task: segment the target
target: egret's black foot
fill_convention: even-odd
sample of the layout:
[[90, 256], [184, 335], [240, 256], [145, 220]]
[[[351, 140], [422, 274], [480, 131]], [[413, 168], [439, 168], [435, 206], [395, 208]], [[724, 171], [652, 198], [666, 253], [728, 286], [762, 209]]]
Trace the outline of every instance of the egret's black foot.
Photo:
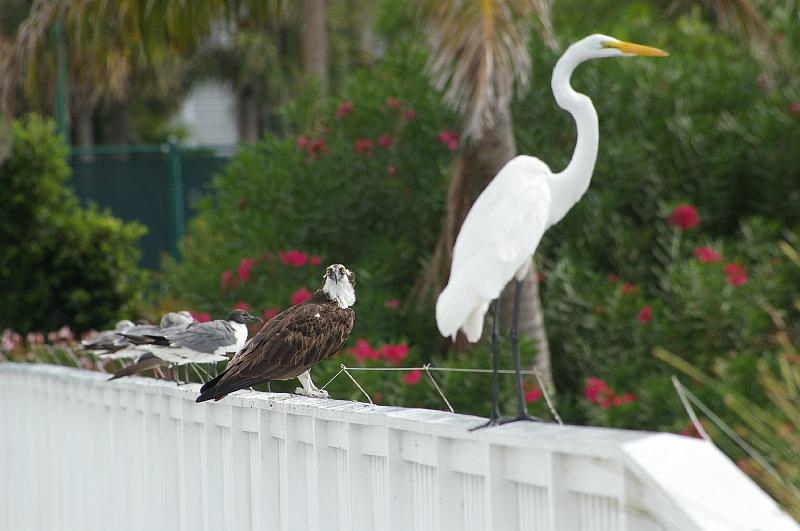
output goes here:
[[475, 427], [469, 429], [469, 431], [475, 431], [481, 429], [502, 425], [505, 419], [499, 417], [492, 417], [486, 422]]
[[505, 424], [521, 421], [546, 422], [542, 419], [528, 414], [522, 414], [518, 417], [504, 418], [499, 420], [500, 425]]

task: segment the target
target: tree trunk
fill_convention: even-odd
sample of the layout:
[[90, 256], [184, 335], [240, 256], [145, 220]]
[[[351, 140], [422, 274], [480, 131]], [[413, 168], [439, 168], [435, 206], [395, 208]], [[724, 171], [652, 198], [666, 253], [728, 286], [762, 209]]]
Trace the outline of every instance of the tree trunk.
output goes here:
[[[94, 111], [93, 107], [87, 105], [78, 110], [76, 118], [76, 142], [79, 147], [90, 147], [94, 145], [94, 126], [93, 119]], [[94, 157], [90, 154], [84, 154], [80, 157], [82, 161], [91, 161]]]
[[315, 79], [319, 84], [323, 92], [327, 90], [328, 84], [328, 47], [325, 20], [325, 0], [302, 0], [303, 27], [302, 32], [302, 55], [303, 67], [307, 80]]
[[110, 127], [109, 136], [110, 143], [116, 145], [124, 145], [133, 143], [134, 139], [132, 124], [131, 125], [129, 104], [126, 100], [111, 104], [108, 111], [108, 118]]
[[258, 141], [260, 132], [259, 129], [259, 113], [260, 111], [255, 90], [251, 85], [246, 85], [237, 91], [238, 109], [238, 119], [239, 141], [246, 143], [254, 143]]

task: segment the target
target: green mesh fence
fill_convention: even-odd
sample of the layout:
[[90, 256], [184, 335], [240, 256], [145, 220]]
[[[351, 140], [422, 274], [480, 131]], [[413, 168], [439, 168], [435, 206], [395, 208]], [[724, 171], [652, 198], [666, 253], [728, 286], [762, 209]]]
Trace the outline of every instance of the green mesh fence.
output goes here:
[[148, 227], [148, 233], [140, 241], [142, 253], [141, 266], [157, 269], [162, 252], [174, 253], [177, 240], [182, 234], [185, 220], [192, 211], [192, 205], [201, 198], [210, 179], [228, 160], [235, 150], [233, 146], [198, 148], [185, 148], [172, 144], [161, 145], [97, 146], [90, 148], [74, 148], [70, 160], [72, 171], [72, 184], [77, 194], [84, 203], [92, 202], [103, 208], [108, 208], [116, 216], [124, 220], [136, 220]]

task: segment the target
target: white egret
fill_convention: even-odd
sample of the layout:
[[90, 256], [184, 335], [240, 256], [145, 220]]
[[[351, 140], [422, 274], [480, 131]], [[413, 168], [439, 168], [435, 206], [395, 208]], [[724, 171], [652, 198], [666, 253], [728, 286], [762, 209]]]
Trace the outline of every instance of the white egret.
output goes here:
[[[524, 155], [515, 157], [504, 166], [478, 197], [465, 219], [455, 243], [449, 281], [437, 300], [436, 317], [438, 328], [444, 336], [454, 338], [460, 329], [471, 343], [478, 341], [482, 333], [484, 317], [490, 305], [494, 301], [492, 348], [493, 379], [492, 412], [488, 425], [517, 420], [536, 420], [528, 415], [522, 381], [517, 333], [521, 282], [530, 273], [532, 257], [545, 231], [563, 218], [580, 199], [588, 188], [597, 158], [599, 135], [597, 114], [590, 98], [574, 90], [570, 84], [571, 74], [579, 64], [590, 59], [612, 57], [649, 56], [655, 57], [669, 55], [660, 49], [626, 42], [602, 34], [593, 34], [571, 45], [556, 63], [553, 72], [551, 86], [557, 104], [572, 115], [577, 128], [577, 141], [572, 159], [563, 171], [554, 174], [540, 159]], [[520, 414], [515, 418], [500, 420], [498, 400], [499, 316], [499, 298], [504, 286], [512, 280], [516, 281], [511, 330], [511, 343], [516, 375], [515, 381]]]

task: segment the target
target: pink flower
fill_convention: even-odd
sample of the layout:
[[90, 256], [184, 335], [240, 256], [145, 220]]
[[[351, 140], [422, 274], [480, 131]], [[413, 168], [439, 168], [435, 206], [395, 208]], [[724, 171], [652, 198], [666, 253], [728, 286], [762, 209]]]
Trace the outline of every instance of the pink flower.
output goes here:
[[731, 285], [738, 286], [744, 284], [747, 280], [747, 272], [744, 267], [737, 263], [731, 262], [726, 265], [724, 269], [724, 273], [728, 278], [728, 280]]
[[299, 304], [307, 300], [311, 297], [312, 293], [306, 288], [302, 287], [295, 292], [291, 297], [291, 301], [293, 305]]
[[327, 152], [328, 149], [325, 141], [322, 137], [311, 141], [308, 145], [308, 151], [311, 156], [315, 156], [322, 153]]
[[389, 299], [384, 302], [384, 307], [387, 308], [399, 308], [401, 304], [399, 300], [397, 299]]
[[262, 315], [265, 321], [267, 321], [271, 319], [277, 315], [280, 311], [280, 308], [269, 308], [265, 310], [264, 311]]
[[207, 312], [200, 313], [192, 311], [190, 311], [190, 313], [195, 320], [199, 322], [207, 322], [211, 320], [210, 314]]
[[612, 402], [614, 406], [621, 406], [623, 402], [622, 397], [618, 396], [614, 396], [616, 397], [613, 397]]
[[628, 392], [627, 392], [623, 394], [622, 398], [622, 402], [625, 403], [631, 403], [635, 401], [635, 397], [632, 393]]
[[416, 113], [415, 109], [412, 108], [408, 108], [403, 111], [403, 119], [407, 121], [412, 121], [415, 117]]
[[584, 393], [585, 397], [591, 402], [599, 404], [601, 399], [606, 396], [613, 396], [613, 390], [609, 388], [607, 383], [604, 380], [593, 377], [586, 378]]
[[48, 333], [48, 340], [53, 343], [58, 342], [66, 342], [70, 341], [75, 337], [69, 326], [65, 325], [58, 330]]
[[341, 119], [345, 117], [351, 113], [353, 109], [353, 102], [348, 100], [341, 103], [336, 112], [336, 118]]
[[390, 175], [395, 175], [397, 171], [396, 167], [393, 165], [391, 165], [387, 167], [387, 174]]
[[22, 338], [20, 334], [9, 329], [5, 329], [2, 334], [2, 338], [0, 338], [0, 349], [8, 352], [13, 350], [22, 343]]
[[296, 249], [292, 249], [288, 251], [279, 251], [279, 257], [281, 261], [284, 265], [291, 265], [295, 267], [300, 267], [304, 265], [309, 261], [308, 256]]
[[381, 392], [376, 392], [373, 396], [373, 402], [377, 404], [378, 403], [379, 403], [383, 400], [383, 396]]
[[245, 257], [240, 262], [238, 269], [238, 275], [241, 281], [243, 282], [247, 281], [250, 277], [250, 270], [255, 263], [255, 260], [251, 258]]
[[312, 266], [318, 266], [321, 262], [321, 257], [318, 255], [314, 255], [309, 258], [309, 264]]
[[789, 112], [800, 115], [800, 101], [797, 101], [790, 103], [788, 107]]
[[400, 107], [400, 103], [399, 99], [392, 97], [390, 97], [386, 99], [386, 103], [390, 108], [394, 108], [396, 109]]
[[368, 155], [372, 154], [373, 148], [373, 141], [370, 139], [360, 139], [355, 141], [354, 150], [356, 154], [363, 153]]
[[412, 369], [411, 371], [403, 376], [404, 381], [410, 385], [417, 385], [422, 375], [422, 371], [419, 369]]
[[455, 151], [458, 147], [459, 143], [459, 138], [457, 133], [449, 130], [444, 130], [439, 133], [437, 139], [442, 143], [448, 146], [451, 151]]
[[29, 344], [42, 344], [46, 341], [43, 333], [37, 332], [30, 332], [26, 335], [26, 339]]
[[233, 274], [229, 271], [225, 270], [221, 275], [220, 288], [221, 291], [225, 291], [230, 285], [233, 279]]
[[248, 310], [249, 306], [244, 302], [241, 301], [234, 305], [234, 309], [237, 310], [244, 310], [244, 311]]
[[709, 247], [701, 247], [694, 250], [694, 256], [698, 258], [700, 262], [705, 263], [716, 263], [722, 261], [722, 256], [711, 248]]
[[309, 141], [306, 137], [301, 135], [296, 138], [296, 144], [299, 149], [304, 150], [308, 147], [309, 143]]
[[677, 226], [684, 231], [693, 228], [699, 224], [699, 216], [695, 207], [685, 204], [677, 206], [669, 217], [667, 221], [668, 224]]
[[392, 138], [387, 135], [381, 135], [379, 138], [378, 142], [382, 147], [387, 149], [391, 146], [393, 142]]
[[543, 391], [537, 387], [531, 390], [526, 390], [525, 395], [525, 399], [527, 403], [538, 401], [543, 395]]
[[395, 365], [399, 365], [407, 356], [408, 352], [408, 346], [404, 342], [396, 345], [386, 344], [381, 348], [380, 353], [386, 361]]
[[649, 306], [644, 306], [639, 313], [638, 318], [641, 323], [646, 324], [650, 322], [652, 318], [652, 308]]
[[609, 274], [607, 278], [610, 283], [615, 284], [619, 281], [619, 279], [618, 275], [617, 275], [613, 273]]
[[702, 438], [694, 424], [690, 421], [684, 429], [680, 431], [680, 434], [685, 436], [697, 438]]
[[625, 295], [629, 295], [637, 293], [639, 291], [639, 287], [635, 284], [628, 283], [624, 283], [622, 287], [622, 293]]
[[356, 340], [356, 346], [350, 349], [350, 354], [360, 363], [364, 363], [362, 362], [369, 358], [374, 358], [376, 352], [369, 344], [364, 338]]

